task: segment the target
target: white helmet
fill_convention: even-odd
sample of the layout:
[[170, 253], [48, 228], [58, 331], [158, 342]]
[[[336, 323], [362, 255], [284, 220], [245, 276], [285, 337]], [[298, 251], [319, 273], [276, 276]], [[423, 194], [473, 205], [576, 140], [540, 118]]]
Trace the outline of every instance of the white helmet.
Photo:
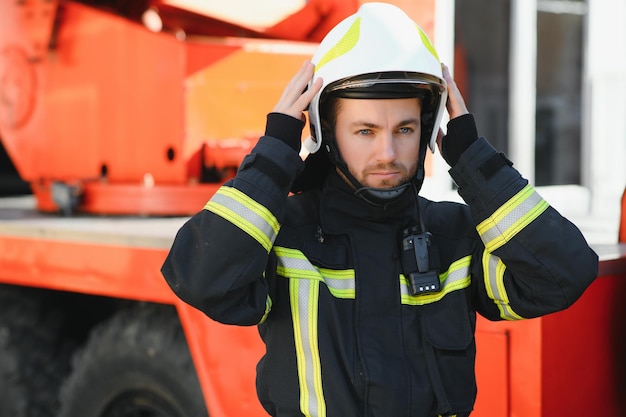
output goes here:
[[[425, 32], [399, 8], [387, 3], [364, 3], [357, 12], [345, 19], [332, 29], [322, 41], [312, 59], [315, 66], [314, 79], [320, 77], [324, 80], [320, 91], [313, 99], [309, 107], [309, 114], [312, 138], [304, 142], [308, 153], [315, 153], [321, 146], [322, 133], [319, 112], [320, 97], [331, 91], [344, 90], [345, 96], [349, 97], [351, 88], [365, 92], [371, 86], [383, 84], [404, 84], [416, 90], [426, 91], [432, 94], [430, 108], [425, 110], [432, 112], [432, 117], [426, 122], [430, 124], [428, 142], [430, 148], [434, 153], [438, 128], [444, 111], [447, 94], [446, 85], [437, 53]], [[395, 94], [378, 94], [372, 89], [371, 98], [392, 98]], [[384, 79], [384, 73], [398, 77]]]
[[[321, 77], [323, 81], [322, 88], [308, 106], [311, 137], [305, 140], [304, 146], [310, 155], [316, 153], [324, 143], [327, 151], [332, 154], [333, 138], [324, 136], [320, 119], [320, 106], [328, 95], [350, 98], [395, 98], [418, 97], [422, 99], [422, 137], [429, 141], [422, 141], [423, 150], [420, 154], [421, 177], [427, 144], [434, 153], [438, 129], [445, 107], [447, 92], [438, 55], [424, 31], [398, 7], [385, 3], [364, 3], [356, 13], [343, 20], [326, 35], [312, 59], [315, 67], [314, 79]], [[341, 161], [331, 161], [339, 166]]]

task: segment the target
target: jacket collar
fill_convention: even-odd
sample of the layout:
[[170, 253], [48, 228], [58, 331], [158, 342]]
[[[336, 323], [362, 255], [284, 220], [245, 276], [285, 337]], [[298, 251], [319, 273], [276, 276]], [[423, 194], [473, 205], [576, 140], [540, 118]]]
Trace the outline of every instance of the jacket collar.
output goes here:
[[372, 205], [360, 197], [354, 194], [354, 189], [347, 184], [338, 174], [335, 170], [331, 170], [327, 177], [322, 193], [320, 213], [322, 228], [330, 232], [344, 230], [348, 227], [361, 226], [367, 223], [410, 223], [416, 216], [416, 198], [411, 189], [407, 189], [401, 196], [383, 207]]

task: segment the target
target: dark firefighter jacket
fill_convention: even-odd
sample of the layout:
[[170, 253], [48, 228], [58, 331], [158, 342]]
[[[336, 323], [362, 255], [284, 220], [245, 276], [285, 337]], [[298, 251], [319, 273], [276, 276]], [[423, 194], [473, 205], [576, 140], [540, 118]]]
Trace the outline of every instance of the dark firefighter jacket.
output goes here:
[[257, 392], [263, 406], [271, 416], [388, 417], [431, 417], [439, 415], [466, 415], [472, 410], [476, 394], [474, 367], [476, 312], [491, 320], [517, 320], [544, 315], [570, 306], [597, 275], [597, 258], [576, 227], [556, 212], [484, 138], [474, 140], [450, 171], [466, 204], [419, 199], [423, 218], [439, 256], [430, 262], [437, 267], [442, 291], [418, 296], [411, 295], [401, 264], [402, 230], [418, 223], [415, 193], [407, 192], [396, 202], [383, 208], [371, 206], [355, 195], [333, 170], [322, 190], [310, 190], [288, 197], [291, 184], [303, 165], [296, 151], [282, 140], [265, 135], [244, 160], [235, 178], [222, 186], [201, 211], [186, 222], [177, 235], [162, 271], [169, 285], [180, 298], [221, 323], [240, 325], [257, 325], [268, 351], [257, 366]]

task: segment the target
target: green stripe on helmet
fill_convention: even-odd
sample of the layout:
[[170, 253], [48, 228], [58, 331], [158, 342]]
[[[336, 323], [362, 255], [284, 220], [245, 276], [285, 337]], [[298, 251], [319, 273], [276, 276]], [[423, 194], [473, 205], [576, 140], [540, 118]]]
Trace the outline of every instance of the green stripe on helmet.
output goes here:
[[320, 60], [317, 65], [315, 71], [317, 72], [322, 66], [335, 59], [345, 54], [355, 47], [360, 37], [360, 26], [361, 18], [358, 17], [335, 46], [330, 49]]
[[434, 47], [425, 32], [416, 24], [416, 28], [418, 31], [423, 44], [430, 53], [439, 61], [439, 58], [435, 48]]

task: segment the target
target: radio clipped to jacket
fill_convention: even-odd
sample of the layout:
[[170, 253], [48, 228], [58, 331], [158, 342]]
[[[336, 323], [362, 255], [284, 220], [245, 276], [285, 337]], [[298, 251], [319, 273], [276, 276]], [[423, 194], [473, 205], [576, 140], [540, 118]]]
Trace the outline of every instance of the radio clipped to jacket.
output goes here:
[[431, 293], [435, 293], [441, 291], [441, 284], [438, 271], [440, 264], [438, 247], [432, 243], [432, 235], [428, 232], [420, 232], [418, 226], [414, 226], [404, 230], [403, 233], [401, 259], [403, 272], [409, 283], [409, 288], [412, 295], [419, 295]]

